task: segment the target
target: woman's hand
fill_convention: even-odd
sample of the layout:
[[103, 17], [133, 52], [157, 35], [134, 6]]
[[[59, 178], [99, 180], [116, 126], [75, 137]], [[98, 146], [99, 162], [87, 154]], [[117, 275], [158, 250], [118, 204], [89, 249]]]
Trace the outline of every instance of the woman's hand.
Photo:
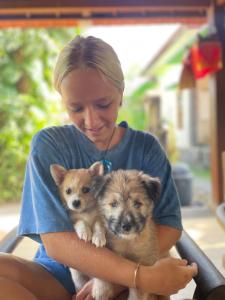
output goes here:
[[[194, 262], [192, 265], [188, 265], [186, 260], [177, 259], [177, 258], [168, 257], [159, 260], [152, 266], [141, 266], [137, 275], [137, 287], [144, 292], [159, 295], [168, 296], [177, 293], [181, 289], [183, 289], [194, 276], [197, 275], [197, 266]], [[78, 294], [73, 296], [72, 300], [94, 300], [91, 295], [92, 289], [92, 279], [84, 285], [84, 286], [78, 293]], [[125, 288], [121, 287], [118, 291], [118, 294]]]
[[184, 288], [195, 275], [197, 275], [197, 266], [194, 262], [192, 265], [188, 265], [186, 260], [169, 257], [158, 260], [152, 267], [142, 266], [140, 267], [137, 278], [137, 286], [142, 291], [158, 295], [162, 295], [167, 296], [174, 294], [176, 294], [179, 290]]

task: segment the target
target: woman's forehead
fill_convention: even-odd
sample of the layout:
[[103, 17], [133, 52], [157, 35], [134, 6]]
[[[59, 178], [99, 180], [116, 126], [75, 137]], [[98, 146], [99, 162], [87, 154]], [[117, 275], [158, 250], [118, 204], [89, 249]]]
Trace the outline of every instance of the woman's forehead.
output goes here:
[[96, 70], [92, 70], [74, 70], [69, 73], [63, 80], [61, 86], [61, 93], [64, 99], [68, 101], [78, 101], [88, 100], [99, 101], [103, 101], [108, 98], [112, 98], [116, 95], [118, 91], [109, 81], [105, 79]]

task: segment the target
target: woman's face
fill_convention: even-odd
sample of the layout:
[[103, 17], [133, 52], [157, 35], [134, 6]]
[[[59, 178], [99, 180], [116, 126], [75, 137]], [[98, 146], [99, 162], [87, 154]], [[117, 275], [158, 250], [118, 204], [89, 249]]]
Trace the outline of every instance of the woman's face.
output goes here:
[[61, 92], [62, 98], [70, 119], [76, 127], [88, 137], [94, 143], [101, 148], [107, 146], [110, 137], [114, 129], [118, 113], [118, 110], [122, 100], [122, 95], [109, 81], [104, 78], [94, 69], [78, 69], [70, 72], [63, 80], [61, 86]]

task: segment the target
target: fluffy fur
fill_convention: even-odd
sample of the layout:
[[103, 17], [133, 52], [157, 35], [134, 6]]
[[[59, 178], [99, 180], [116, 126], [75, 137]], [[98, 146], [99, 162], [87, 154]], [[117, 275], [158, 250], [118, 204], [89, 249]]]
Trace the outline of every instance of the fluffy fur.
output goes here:
[[[160, 184], [159, 180], [136, 170], [125, 171], [119, 170], [104, 176], [97, 177], [94, 181], [94, 186], [95, 196], [98, 200], [100, 212], [103, 218], [107, 233], [107, 247], [119, 254], [138, 263], [145, 265], [153, 265], [159, 257], [159, 253], [156, 235], [155, 225], [152, 219], [152, 211], [154, 206], [154, 202], [158, 199], [160, 192]], [[93, 292], [92, 290], [93, 297], [97, 300], [104, 300], [113, 298], [114, 295], [115, 285], [102, 281], [98, 279], [94, 279]], [[157, 296], [145, 294], [135, 289], [131, 288], [129, 291], [129, 300], [157, 300]]]
[[[106, 242], [105, 235], [105, 229], [99, 217], [96, 200], [91, 193], [91, 184], [94, 177], [98, 175], [99, 176], [103, 174], [103, 165], [99, 162], [97, 162], [88, 169], [73, 169], [67, 170], [62, 166], [54, 164], [50, 166], [50, 172], [56, 184], [59, 188], [62, 203], [67, 207], [76, 232], [80, 239], [87, 241], [90, 241], [98, 247], [104, 246]], [[89, 279], [88, 277], [76, 270], [70, 269], [73, 280], [77, 291], [79, 291]]]

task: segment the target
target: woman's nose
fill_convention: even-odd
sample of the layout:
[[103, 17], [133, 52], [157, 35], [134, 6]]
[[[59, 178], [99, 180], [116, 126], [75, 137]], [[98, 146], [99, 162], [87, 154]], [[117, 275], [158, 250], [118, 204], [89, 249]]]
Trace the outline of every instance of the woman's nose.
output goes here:
[[98, 125], [98, 115], [96, 111], [92, 108], [88, 108], [90, 109], [86, 109], [84, 117], [85, 118], [84, 123], [85, 121], [85, 126], [90, 129], [95, 129], [96, 127], [94, 126]]

